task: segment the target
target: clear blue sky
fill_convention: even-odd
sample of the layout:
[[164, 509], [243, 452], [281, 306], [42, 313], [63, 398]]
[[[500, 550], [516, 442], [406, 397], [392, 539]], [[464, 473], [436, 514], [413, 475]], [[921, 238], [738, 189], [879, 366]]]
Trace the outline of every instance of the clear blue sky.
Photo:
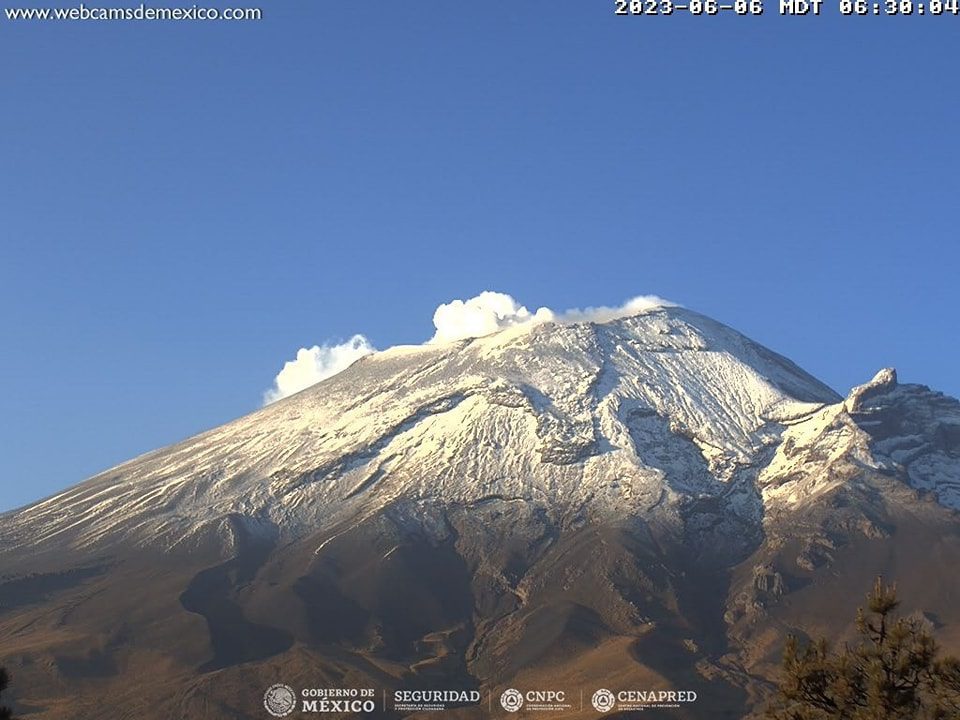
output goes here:
[[902, 378], [960, 395], [957, 308], [960, 106], [956, 75], [960, 17], [840, 18], [831, 4], [820, 18], [783, 18], [769, 1], [764, 17], [614, 18], [612, 0], [446, 2], [255, 0], [266, 14], [259, 24], [10, 23], [0, 18], [0, 378], [0, 510], [38, 499], [125, 459], [252, 411], [284, 362], [302, 346], [364, 333], [379, 347], [427, 339], [437, 303], [491, 289], [510, 293], [532, 308], [615, 304], [637, 293], [656, 293], [711, 315], [790, 357], [841, 391], [892, 364]]

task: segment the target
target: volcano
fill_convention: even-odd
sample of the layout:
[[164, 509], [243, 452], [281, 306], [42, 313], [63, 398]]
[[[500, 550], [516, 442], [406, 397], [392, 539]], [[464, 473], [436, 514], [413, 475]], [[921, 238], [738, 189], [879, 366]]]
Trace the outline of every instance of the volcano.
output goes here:
[[[436, 693], [452, 717], [544, 717], [528, 700], [563, 693], [562, 717], [627, 716], [638, 708], [604, 704], [600, 690], [627, 691], [642, 704], [653, 691], [684, 693], [681, 701], [646, 707], [644, 717], [742, 718], [759, 709], [774, 677], [786, 634], [848, 636], [854, 608], [877, 574], [898, 580], [904, 606], [921, 608], [946, 650], [960, 650], [960, 577], [951, 571], [960, 561], [960, 402], [920, 385], [901, 384], [891, 368], [842, 397], [787, 359], [702, 314], [678, 307], [657, 307], [606, 322], [547, 322], [513, 327], [484, 337], [392, 349], [364, 357], [333, 377], [231, 423], [120, 465], [41, 502], [0, 516], [0, 662], [11, 671], [16, 714], [34, 720], [113, 718], [214, 720], [316, 716], [436, 717], [420, 701]], [[294, 690], [296, 707], [283, 707], [284, 687]]]

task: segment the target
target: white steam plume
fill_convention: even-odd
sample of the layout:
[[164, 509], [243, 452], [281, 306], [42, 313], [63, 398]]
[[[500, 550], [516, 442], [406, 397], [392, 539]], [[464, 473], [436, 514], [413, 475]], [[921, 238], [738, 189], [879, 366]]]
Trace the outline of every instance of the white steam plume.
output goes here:
[[508, 294], [487, 291], [467, 300], [456, 300], [440, 305], [434, 313], [435, 336], [428, 342], [435, 343], [448, 342], [468, 338], [481, 337], [509, 327], [553, 321], [564, 324], [579, 322], [607, 322], [661, 307], [676, 306], [672, 302], [654, 295], [637, 296], [617, 307], [590, 307], [583, 309], [571, 309], [559, 314], [543, 306], [533, 314]]
[[[571, 309], [559, 314], [543, 306], [532, 313], [508, 294], [490, 291], [485, 291], [474, 297], [464, 300], [458, 299], [439, 305], [434, 313], [435, 333], [427, 344], [438, 344], [488, 335], [510, 327], [531, 326], [546, 322], [566, 324], [578, 322], [605, 322], [677, 304], [654, 295], [637, 296], [617, 307], [590, 307], [583, 309]], [[357, 360], [376, 351], [363, 335], [357, 334], [344, 343], [336, 345], [323, 345], [300, 349], [294, 360], [286, 362], [275, 378], [273, 387], [264, 394], [264, 404], [269, 404], [295, 393], [344, 370]]]
[[572, 309], [563, 313], [558, 317], [558, 321], [563, 323], [584, 322], [593, 322], [602, 323], [625, 317], [640, 314], [649, 310], [664, 307], [676, 307], [678, 304], [655, 295], [639, 295], [616, 307], [590, 307], [583, 309]]
[[357, 334], [344, 343], [336, 345], [325, 345], [299, 349], [294, 360], [286, 362], [275, 378], [273, 387], [264, 393], [264, 404], [269, 404], [300, 391], [322, 380], [341, 372], [362, 357], [372, 353], [376, 350], [363, 335]]
[[437, 343], [484, 336], [505, 328], [521, 324], [554, 320], [554, 314], [547, 308], [540, 308], [533, 314], [525, 307], [518, 304], [510, 295], [489, 291], [485, 291], [465, 301], [457, 299], [439, 306], [434, 313], [433, 320], [437, 332], [429, 342]]

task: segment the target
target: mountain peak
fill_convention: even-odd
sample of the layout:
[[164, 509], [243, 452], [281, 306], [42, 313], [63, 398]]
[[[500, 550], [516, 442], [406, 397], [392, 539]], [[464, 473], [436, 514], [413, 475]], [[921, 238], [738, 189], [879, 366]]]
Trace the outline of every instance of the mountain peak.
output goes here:
[[895, 368], [883, 368], [877, 372], [869, 382], [853, 388], [845, 401], [845, 407], [848, 412], [855, 412], [859, 410], [864, 401], [874, 396], [888, 392], [897, 386], [897, 374]]
[[374, 512], [401, 499], [464, 503], [490, 496], [512, 497], [578, 512], [594, 506], [616, 514], [631, 514], [657, 503], [664, 492], [679, 496], [715, 495], [779, 439], [783, 422], [839, 400], [832, 390], [783, 357], [704, 315], [679, 307], [658, 307], [603, 322], [549, 322], [513, 327], [481, 338], [373, 353], [325, 381], [234, 422], [122, 465], [13, 516], [8, 541], [94, 544], [119, 535], [144, 543], [182, 544], [228, 517], [248, 517], [255, 527], [272, 526], [293, 535], [353, 514]]

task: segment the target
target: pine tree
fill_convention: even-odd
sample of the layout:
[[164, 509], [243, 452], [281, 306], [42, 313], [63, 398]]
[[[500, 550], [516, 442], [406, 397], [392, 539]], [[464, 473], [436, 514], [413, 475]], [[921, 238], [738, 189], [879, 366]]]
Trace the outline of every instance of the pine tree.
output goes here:
[[795, 636], [789, 637], [786, 644], [779, 687], [765, 713], [770, 720], [944, 720], [960, 718], [960, 661], [953, 657], [938, 658], [938, 648], [925, 622], [919, 618], [899, 617], [896, 613], [899, 603], [894, 586], [886, 586], [879, 577], [863, 608], [858, 609], [856, 622], [860, 642], [854, 647], [846, 646], [834, 651], [824, 638], [802, 646]]
[[[7, 672], [4, 668], [0, 667], [0, 697], [8, 686], [9, 681], [9, 677]], [[12, 712], [7, 706], [0, 705], [0, 720], [12, 720]]]

